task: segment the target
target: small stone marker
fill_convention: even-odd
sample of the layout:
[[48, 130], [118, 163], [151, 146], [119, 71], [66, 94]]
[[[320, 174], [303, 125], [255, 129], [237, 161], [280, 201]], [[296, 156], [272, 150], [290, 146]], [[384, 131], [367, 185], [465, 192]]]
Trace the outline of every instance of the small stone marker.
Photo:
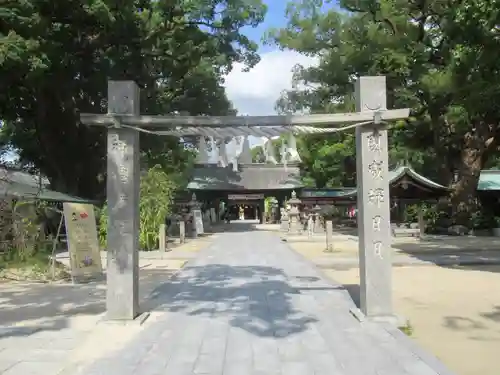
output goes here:
[[160, 224], [159, 231], [159, 250], [165, 252], [167, 247], [166, 228], [166, 224]]
[[333, 244], [333, 224], [332, 220], [327, 220], [326, 223], [326, 247], [325, 251], [328, 252], [333, 252], [334, 249]]

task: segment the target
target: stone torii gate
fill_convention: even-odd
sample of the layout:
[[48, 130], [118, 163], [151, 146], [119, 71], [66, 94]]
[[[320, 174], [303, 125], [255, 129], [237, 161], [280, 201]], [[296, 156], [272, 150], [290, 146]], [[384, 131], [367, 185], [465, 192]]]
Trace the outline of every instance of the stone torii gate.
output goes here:
[[361, 282], [361, 311], [369, 318], [393, 318], [391, 270], [392, 266], [388, 174], [388, 144], [387, 129], [383, 126], [386, 121], [408, 118], [410, 109], [387, 110], [386, 101], [386, 80], [384, 76], [358, 77], [355, 85], [356, 101], [356, 113], [310, 115], [222, 117], [194, 116], [141, 116], [139, 106], [139, 87], [132, 81], [109, 81], [108, 86], [108, 114], [81, 114], [81, 120], [83, 124], [105, 126], [107, 130], [107, 198], [109, 218], [107, 240], [107, 318], [111, 320], [133, 320], [139, 316], [139, 263], [138, 254], [140, 173], [139, 158], [139, 131], [161, 135], [218, 135], [229, 134], [272, 136], [284, 133], [328, 133], [356, 128], [359, 258]]

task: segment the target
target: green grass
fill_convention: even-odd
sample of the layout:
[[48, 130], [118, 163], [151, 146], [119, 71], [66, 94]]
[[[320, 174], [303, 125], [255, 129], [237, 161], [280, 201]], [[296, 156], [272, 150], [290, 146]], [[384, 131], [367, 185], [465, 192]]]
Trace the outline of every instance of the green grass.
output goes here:
[[[26, 257], [21, 257], [17, 251], [12, 250], [0, 256], [0, 278], [5, 280], [48, 281], [52, 279], [52, 274], [51, 263], [49, 253], [41, 251]], [[67, 273], [62, 265], [56, 264], [55, 275], [56, 279], [63, 279], [67, 278]]]
[[9, 253], [11, 254], [4, 254], [0, 259], [0, 269], [11, 268], [20, 268], [38, 266], [42, 267], [46, 267], [49, 265], [50, 261], [48, 254], [41, 253], [37, 253], [24, 259], [15, 254]]
[[406, 325], [399, 327], [400, 330], [408, 336], [412, 336], [414, 331], [414, 330], [410, 322], [408, 320], [406, 324]]

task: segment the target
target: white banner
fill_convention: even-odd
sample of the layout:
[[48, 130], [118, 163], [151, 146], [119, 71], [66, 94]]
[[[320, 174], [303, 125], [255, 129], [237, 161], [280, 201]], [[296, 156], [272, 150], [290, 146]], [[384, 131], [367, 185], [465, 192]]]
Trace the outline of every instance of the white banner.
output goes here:
[[71, 274], [73, 278], [94, 276], [102, 274], [102, 266], [97, 233], [96, 223], [93, 205], [89, 204], [74, 203], [64, 202], [63, 207], [68, 248], [70, 258]]

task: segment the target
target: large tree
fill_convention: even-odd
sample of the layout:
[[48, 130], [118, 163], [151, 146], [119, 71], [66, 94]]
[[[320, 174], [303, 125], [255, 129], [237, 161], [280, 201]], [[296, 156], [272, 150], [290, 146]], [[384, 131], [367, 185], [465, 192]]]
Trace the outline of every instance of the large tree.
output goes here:
[[[3, 145], [16, 148], [22, 162], [36, 167], [49, 178], [55, 189], [93, 198], [101, 193], [104, 170], [105, 141], [103, 129], [89, 128], [79, 123], [79, 112], [106, 112], [107, 79], [133, 79], [142, 87], [141, 112], [153, 114], [179, 113], [202, 114], [223, 114], [233, 111], [222, 86], [222, 76], [231, 69], [234, 62], [244, 62], [249, 67], [257, 63], [256, 45], [239, 31], [246, 25], [256, 25], [263, 20], [265, 9], [260, 0], [176, 0], [172, 1], [124, 0], [69, 0], [63, 1], [35, 0], [2, 1], [0, 8], [0, 118], [5, 121], [1, 134]], [[176, 139], [148, 137], [142, 138], [142, 149], [147, 160], [161, 152], [163, 165], [178, 167], [187, 157]]]
[[[279, 46], [318, 56], [318, 67], [297, 70], [295, 79], [305, 84], [307, 89], [288, 93], [279, 103], [284, 110], [307, 109], [318, 112], [352, 108], [353, 83], [358, 75], [386, 75], [388, 82], [388, 102], [390, 107], [411, 107], [412, 119], [397, 124], [391, 135], [391, 158], [393, 162], [410, 159], [430, 175], [443, 183], [454, 186], [452, 200], [455, 217], [458, 222], [467, 222], [475, 202], [475, 193], [480, 171], [495, 152], [498, 144], [500, 115], [497, 94], [500, 87], [500, 63], [496, 57], [500, 42], [498, 27], [500, 2], [496, 0], [469, 2], [454, 0], [443, 1], [375, 0], [340, 0], [340, 9], [331, 6], [325, 10], [325, 1], [306, 0], [289, 4], [288, 12], [289, 22], [286, 28], [271, 31], [271, 37]], [[328, 147], [332, 149], [347, 141], [334, 135]], [[332, 155], [323, 149], [321, 153]]]

